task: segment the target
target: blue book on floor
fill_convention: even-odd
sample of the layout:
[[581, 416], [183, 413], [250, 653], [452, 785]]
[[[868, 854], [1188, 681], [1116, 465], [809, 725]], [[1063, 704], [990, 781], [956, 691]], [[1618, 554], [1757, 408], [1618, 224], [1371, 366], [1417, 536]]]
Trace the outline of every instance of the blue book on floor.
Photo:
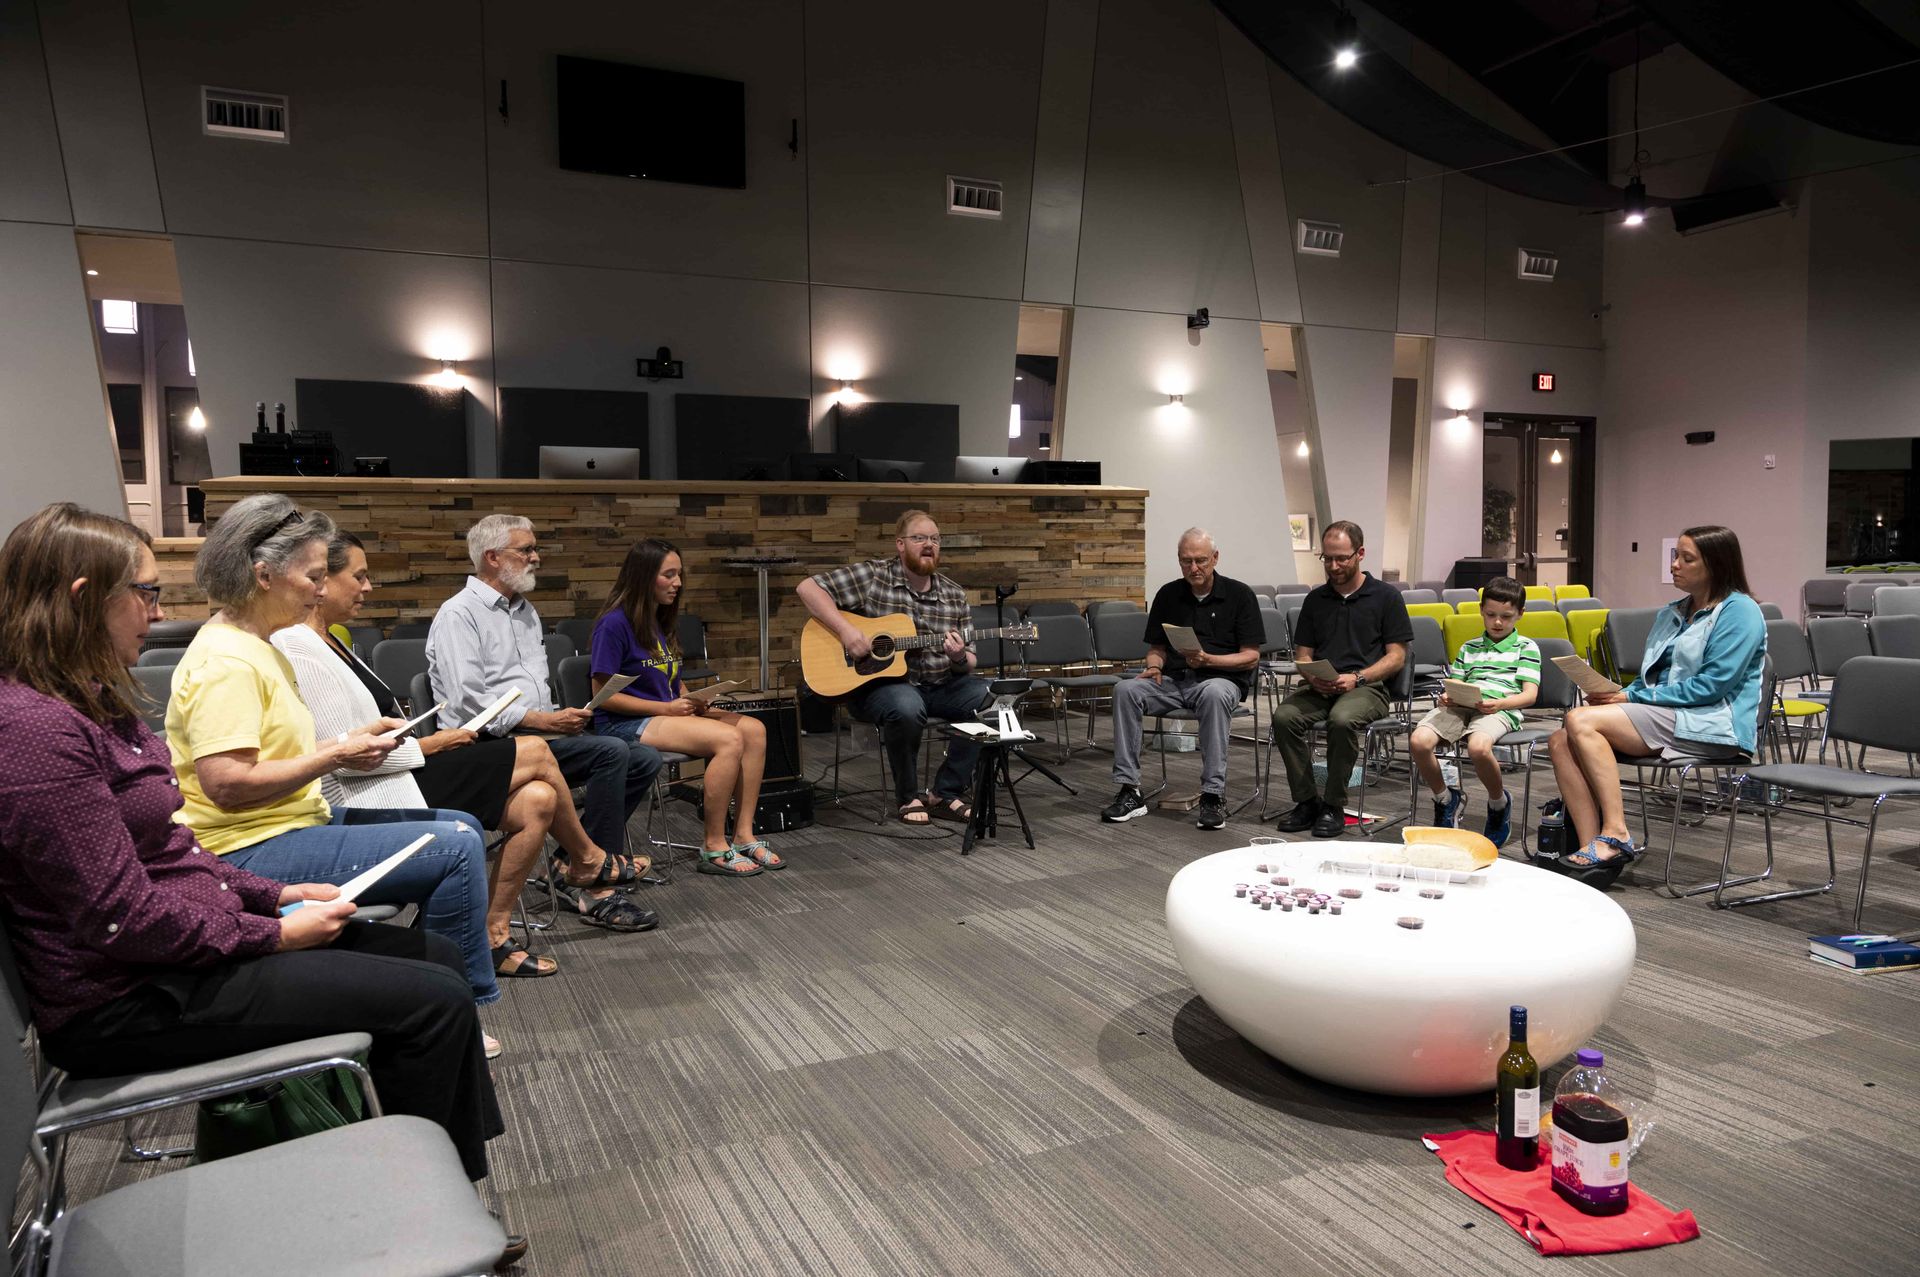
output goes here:
[[1873, 934], [1853, 934], [1849, 935], [1818, 935], [1809, 937], [1809, 954], [1855, 969], [1920, 966], [1920, 947], [1896, 937]]

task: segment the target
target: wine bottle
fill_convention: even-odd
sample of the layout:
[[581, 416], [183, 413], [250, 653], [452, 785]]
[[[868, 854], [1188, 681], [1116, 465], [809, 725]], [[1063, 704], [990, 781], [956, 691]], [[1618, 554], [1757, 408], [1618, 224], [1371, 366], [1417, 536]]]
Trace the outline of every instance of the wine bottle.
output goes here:
[[1537, 1165], [1539, 1141], [1540, 1070], [1527, 1045], [1527, 1008], [1513, 1005], [1510, 1009], [1510, 1042], [1497, 1067], [1496, 1159], [1502, 1166], [1517, 1170], [1533, 1170]]

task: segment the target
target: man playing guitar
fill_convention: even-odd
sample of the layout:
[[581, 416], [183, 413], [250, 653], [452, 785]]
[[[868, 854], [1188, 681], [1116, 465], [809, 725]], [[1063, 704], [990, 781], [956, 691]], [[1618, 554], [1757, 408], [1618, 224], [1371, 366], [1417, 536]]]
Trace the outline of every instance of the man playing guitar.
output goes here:
[[968, 641], [970, 616], [964, 588], [938, 571], [941, 532], [925, 510], [909, 509], [897, 519], [894, 558], [861, 561], [818, 574], [801, 582], [796, 592], [810, 614], [839, 638], [851, 663], [867, 659], [871, 646], [868, 636], [842, 619], [841, 610], [875, 618], [901, 612], [912, 617], [919, 634], [944, 634], [942, 646], [907, 651], [907, 679], [876, 681], [857, 689], [848, 699], [855, 716], [878, 725], [893, 775], [900, 820], [907, 824], [926, 825], [931, 816], [965, 823], [973, 814], [967, 795], [980, 746], [964, 739], [952, 740], [930, 794], [916, 794], [920, 739], [929, 715], [952, 721], [970, 720], [991, 697], [986, 683], [972, 674], [977, 656]]

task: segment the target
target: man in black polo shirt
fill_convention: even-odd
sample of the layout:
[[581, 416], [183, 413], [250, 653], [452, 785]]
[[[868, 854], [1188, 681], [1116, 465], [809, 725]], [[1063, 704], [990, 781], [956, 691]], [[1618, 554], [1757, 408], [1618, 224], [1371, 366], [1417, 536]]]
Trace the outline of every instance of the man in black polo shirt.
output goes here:
[[[1365, 535], [1355, 523], [1340, 520], [1329, 525], [1323, 534], [1321, 557], [1328, 580], [1305, 596], [1293, 635], [1295, 662], [1324, 659], [1339, 673], [1336, 680], [1307, 679], [1308, 686], [1295, 691], [1276, 710], [1273, 722], [1275, 740], [1284, 760], [1294, 807], [1279, 819], [1278, 828], [1286, 833], [1311, 829], [1315, 837], [1335, 837], [1344, 831], [1347, 783], [1359, 752], [1363, 726], [1388, 714], [1391, 706], [1385, 686], [1404, 666], [1414, 636], [1402, 594], [1361, 571]], [[1315, 790], [1309, 734], [1314, 723], [1327, 722], [1327, 776], [1324, 798]]]
[[[1145, 637], [1149, 650], [1143, 670], [1136, 679], [1116, 685], [1113, 699], [1114, 777], [1120, 789], [1101, 819], [1118, 823], [1143, 814], [1149, 809], [1139, 790], [1139, 759], [1144, 715], [1186, 709], [1197, 713], [1202, 764], [1202, 791], [1194, 822], [1202, 829], [1219, 829], [1226, 821], [1224, 793], [1231, 716], [1250, 686], [1264, 633], [1255, 596], [1247, 585], [1217, 574], [1218, 550], [1209, 532], [1195, 527], [1184, 533], [1177, 547], [1182, 577], [1160, 588], [1148, 614]], [[1183, 655], [1168, 639], [1166, 625], [1192, 628], [1200, 649]]]

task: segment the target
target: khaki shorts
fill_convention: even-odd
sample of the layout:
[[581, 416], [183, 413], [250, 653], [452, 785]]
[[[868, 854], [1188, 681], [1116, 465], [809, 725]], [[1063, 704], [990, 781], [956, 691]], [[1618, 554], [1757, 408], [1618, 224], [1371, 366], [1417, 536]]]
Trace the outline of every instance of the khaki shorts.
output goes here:
[[1418, 726], [1428, 728], [1447, 743], [1457, 743], [1463, 736], [1483, 738], [1491, 742], [1506, 734], [1509, 729], [1502, 713], [1470, 714], [1454, 707], [1439, 707], [1431, 711]]

